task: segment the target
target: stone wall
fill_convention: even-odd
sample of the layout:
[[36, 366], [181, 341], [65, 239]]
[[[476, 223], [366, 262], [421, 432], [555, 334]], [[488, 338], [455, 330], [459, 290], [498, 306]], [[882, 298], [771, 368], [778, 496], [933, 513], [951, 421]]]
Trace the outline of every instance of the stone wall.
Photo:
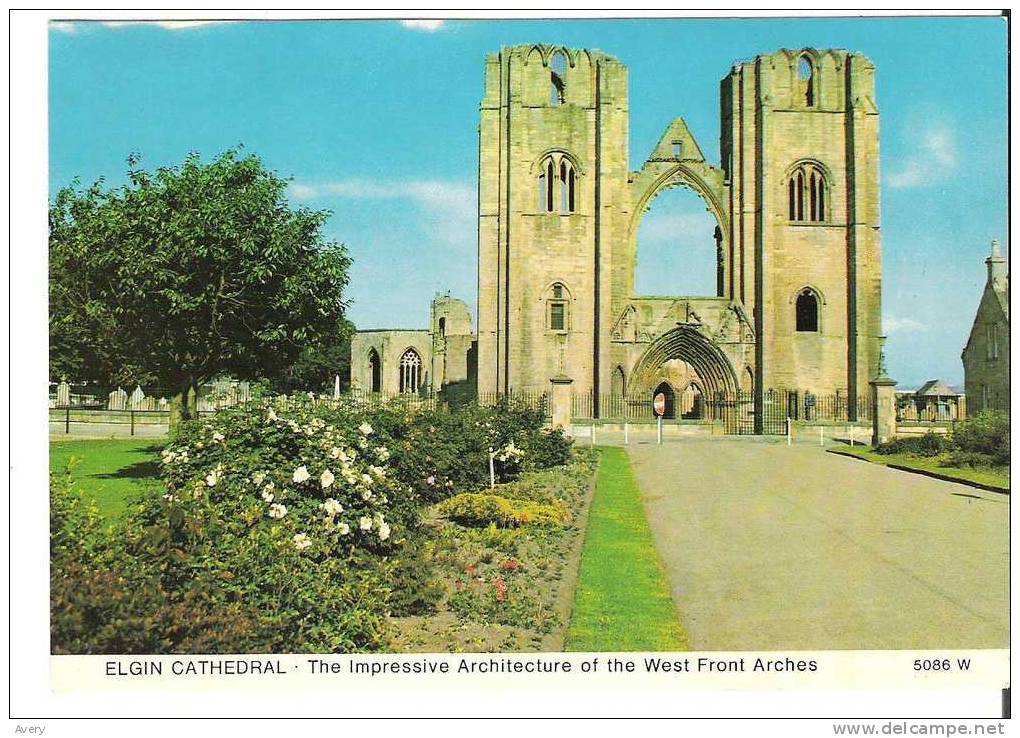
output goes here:
[[[879, 227], [878, 126], [873, 65], [866, 58], [843, 51], [785, 50], [734, 66], [721, 84], [721, 162], [711, 164], [681, 118], [672, 121], [641, 170], [629, 172], [628, 71], [619, 61], [599, 52], [534, 45], [505, 48], [487, 58], [481, 115], [479, 162], [479, 390], [484, 393], [544, 389], [553, 376], [571, 377], [573, 392], [609, 392], [641, 362], [640, 345], [612, 334], [632, 305], [638, 228], [645, 210], [658, 193], [671, 186], [685, 186], [700, 194], [719, 224], [718, 296], [735, 305], [750, 319], [739, 348], [726, 350], [742, 389], [776, 387], [859, 396], [879, 367], [881, 260]], [[824, 216], [790, 218], [788, 184], [797, 167], [810, 167], [824, 179]], [[549, 161], [567, 162], [575, 174], [574, 209], [562, 207], [556, 190], [552, 209], [544, 195]], [[819, 301], [818, 331], [796, 331], [796, 298], [807, 287]], [[557, 285], [562, 285], [569, 317], [561, 330], [550, 324], [550, 305]], [[718, 340], [709, 327], [695, 326], [707, 339]], [[691, 361], [689, 355], [664, 358]]]

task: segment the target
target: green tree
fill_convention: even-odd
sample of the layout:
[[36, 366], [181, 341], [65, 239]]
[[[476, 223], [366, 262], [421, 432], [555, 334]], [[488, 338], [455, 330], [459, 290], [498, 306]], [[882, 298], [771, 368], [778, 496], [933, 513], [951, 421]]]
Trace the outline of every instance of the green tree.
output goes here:
[[128, 186], [108, 189], [101, 180], [85, 190], [76, 185], [60, 190], [49, 209], [50, 309], [50, 356], [52, 372], [71, 378], [112, 382], [152, 381], [175, 390], [175, 409], [184, 417], [192, 416], [199, 383], [226, 373], [240, 378], [277, 377], [293, 365], [304, 349], [333, 337], [343, 318], [350, 260], [343, 245], [325, 240], [321, 230], [330, 213], [291, 207], [285, 197], [287, 181], [266, 170], [257, 157], [230, 150], [206, 165], [193, 153], [179, 166], [145, 172], [135, 154], [128, 159]]
[[276, 390], [287, 393], [298, 391], [333, 392], [335, 377], [339, 375], [342, 387], [347, 388], [350, 382], [350, 356], [351, 338], [355, 331], [354, 324], [344, 318], [328, 337], [304, 348], [292, 366], [285, 370], [277, 381], [273, 383]]

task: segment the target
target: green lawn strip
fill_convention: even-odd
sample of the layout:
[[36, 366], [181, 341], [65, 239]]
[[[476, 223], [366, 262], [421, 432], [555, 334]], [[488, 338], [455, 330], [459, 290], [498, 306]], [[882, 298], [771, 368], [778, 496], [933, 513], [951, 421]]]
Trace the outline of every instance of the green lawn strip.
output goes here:
[[955, 481], [991, 491], [1009, 493], [1010, 485], [1008, 472], [1004, 473], [996, 469], [942, 466], [938, 457], [922, 458], [901, 454], [883, 455], [866, 448], [828, 449], [830, 453], [862, 459], [900, 470], [914, 472], [949, 481]]
[[163, 443], [152, 439], [119, 439], [115, 440], [85, 440], [50, 442], [50, 473], [62, 473], [73, 458], [72, 475], [81, 493], [94, 501], [103, 517], [113, 520], [123, 515], [129, 503], [142, 495], [161, 490], [158, 453]]
[[601, 460], [582, 555], [580, 572], [565, 649], [569, 651], [668, 651], [689, 650], [689, 643], [679, 621], [675, 605], [670, 596], [666, 576], [657, 553], [628, 457], [622, 448], [605, 447], [601, 449]]

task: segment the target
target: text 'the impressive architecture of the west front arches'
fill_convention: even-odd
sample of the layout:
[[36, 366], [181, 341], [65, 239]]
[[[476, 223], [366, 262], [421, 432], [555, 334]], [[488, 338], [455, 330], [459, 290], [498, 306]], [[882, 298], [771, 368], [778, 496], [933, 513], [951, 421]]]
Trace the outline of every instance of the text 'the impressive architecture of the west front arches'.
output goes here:
[[[880, 345], [881, 256], [879, 222], [879, 128], [874, 67], [866, 57], [840, 50], [784, 50], [735, 65], [721, 82], [721, 135], [719, 164], [711, 163], [680, 117], [670, 122], [648, 159], [635, 171], [628, 162], [628, 73], [623, 63], [601, 52], [534, 45], [505, 48], [487, 58], [480, 124], [477, 378], [479, 395], [547, 391], [552, 380], [572, 382], [573, 393], [592, 393], [594, 417], [610, 396], [644, 402], [663, 382], [676, 391], [693, 388], [702, 397], [745, 392], [759, 412], [768, 389], [780, 389], [846, 397], [848, 418], [855, 419], [857, 402], [878, 370]], [[714, 217], [717, 260], [715, 295], [641, 296], [634, 289], [638, 227], [655, 196], [677, 185], [696, 191]]]

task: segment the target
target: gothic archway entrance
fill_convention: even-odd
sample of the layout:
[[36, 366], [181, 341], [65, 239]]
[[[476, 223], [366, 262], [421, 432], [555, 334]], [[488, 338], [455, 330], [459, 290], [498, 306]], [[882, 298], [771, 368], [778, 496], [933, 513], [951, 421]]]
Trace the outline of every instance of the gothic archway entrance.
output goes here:
[[681, 325], [665, 333], [650, 344], [635, 366], [628, 384], [628, 396], [637, 401], [644, 400], [645, 395], [661, 383], [664, 372], [677, 371], [676, 362], [682, 363], [690, 368], [684, 386], [696, 385], [702, 398], [712, 399], [721, 395], [734, 395], [739, 388], [736, 374], [731, 363], [720, 348], [693, 326]]

